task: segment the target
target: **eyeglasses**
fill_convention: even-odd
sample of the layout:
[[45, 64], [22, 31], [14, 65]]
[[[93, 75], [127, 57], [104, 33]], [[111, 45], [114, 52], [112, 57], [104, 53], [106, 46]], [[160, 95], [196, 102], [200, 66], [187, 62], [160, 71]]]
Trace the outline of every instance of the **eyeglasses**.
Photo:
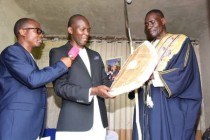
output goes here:
[[42, 29], [38, 28], [23, 28], [23, 30], [25, 30], [36, 29], [36, 32], [38, 35], [43, 34], [44, 36], [45, 33]]

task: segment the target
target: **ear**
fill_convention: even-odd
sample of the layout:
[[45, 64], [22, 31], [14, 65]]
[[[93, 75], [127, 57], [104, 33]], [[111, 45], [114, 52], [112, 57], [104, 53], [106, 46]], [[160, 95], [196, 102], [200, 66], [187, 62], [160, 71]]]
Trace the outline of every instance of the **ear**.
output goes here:
[[71, 34], [73, 33], [73, 31], [72, 27], [68, 27], [68, 33]]
[[20, 28], [19, 33], [21, 36], [25, 36], [26, 30], [21, 29]]

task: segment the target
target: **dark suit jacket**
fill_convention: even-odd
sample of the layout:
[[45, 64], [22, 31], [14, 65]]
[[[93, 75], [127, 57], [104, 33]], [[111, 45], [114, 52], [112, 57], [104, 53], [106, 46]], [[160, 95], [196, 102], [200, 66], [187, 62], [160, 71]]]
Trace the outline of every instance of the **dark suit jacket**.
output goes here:
[[42, 130], [43, 130], [46, 107], [47, 90], [44, 84], [52, 81], [63, 74], [68, 70], [66, 66], [61, 61], [51, 67], [47, 67], [41, 70], [37, 66], [31, 55], [18, 43], [8, 47], [1, 53], [0, 60], [0, 140], [34, 140], [40, 135]]
[[[78, 55], [74, 61], [68, 73], [58, 79], [54, 83], [54, 89], [57, 94], [62, 98], [62, 102], [61, 109], [57, 126], [57, 131], [87, 131], [92, 127], [93, 123], [93, 109], [94, 99], [90, 102], [88, 101], [89, 97], [89, 88], [100, 85], [105, 85], [110, 86], [111, 84], [106, 74], [104, 69], [104, 65], [100, 55], [96, 52], [87, 48], [86, 48], [88, 56], [90, 61], [91, 72], [92, 78], [90, 76], [87, 69], [80, 56]], [[62, 56], [67, 56], [68, 52], [71, 48], [69, 41], [67, 44], [58, 48], [53, 48], [50, 52], [50, 63], [51, 65], [58, 61]], [[97, 97], [101, 115], [102, 122], [104, 127], [108, 127], [107, 114], [104, 98]]]

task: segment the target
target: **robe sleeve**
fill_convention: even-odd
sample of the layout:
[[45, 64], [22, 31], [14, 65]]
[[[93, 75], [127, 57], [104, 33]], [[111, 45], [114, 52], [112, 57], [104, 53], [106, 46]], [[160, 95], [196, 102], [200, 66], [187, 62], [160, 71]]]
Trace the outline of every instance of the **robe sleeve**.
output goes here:
[[168, 64], [165, 70], [159, 72], [161, 78], [165, 86], [165, 90], [166, 96], [171, 97], [169, 98], [177, 97], [185, 99], [201, 100], [201, 90], [200, 77], [199, 70], [195, 53], [190, 41], [189, 37], [188, 39], [186, 39], [181, 48], [178, 54], [175, 55]]

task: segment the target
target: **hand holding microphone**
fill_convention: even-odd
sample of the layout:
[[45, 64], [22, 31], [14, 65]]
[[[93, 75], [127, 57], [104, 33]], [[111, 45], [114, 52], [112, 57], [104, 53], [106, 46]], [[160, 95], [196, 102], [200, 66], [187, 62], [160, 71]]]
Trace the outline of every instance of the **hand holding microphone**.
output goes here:
[[72, 47], [68, 53], [68, 56], [73, 60], [76, 58], [79, 53], [79, 48], [77, 47]]
[[68, 68], [71, 67], [72, 63], [72, 61], [76, 58], [79, 53], [79, 48], [77, 47], [73, 47], [69, 50], [68, 55], [68, 57], [62, 57], [61, 60]]

